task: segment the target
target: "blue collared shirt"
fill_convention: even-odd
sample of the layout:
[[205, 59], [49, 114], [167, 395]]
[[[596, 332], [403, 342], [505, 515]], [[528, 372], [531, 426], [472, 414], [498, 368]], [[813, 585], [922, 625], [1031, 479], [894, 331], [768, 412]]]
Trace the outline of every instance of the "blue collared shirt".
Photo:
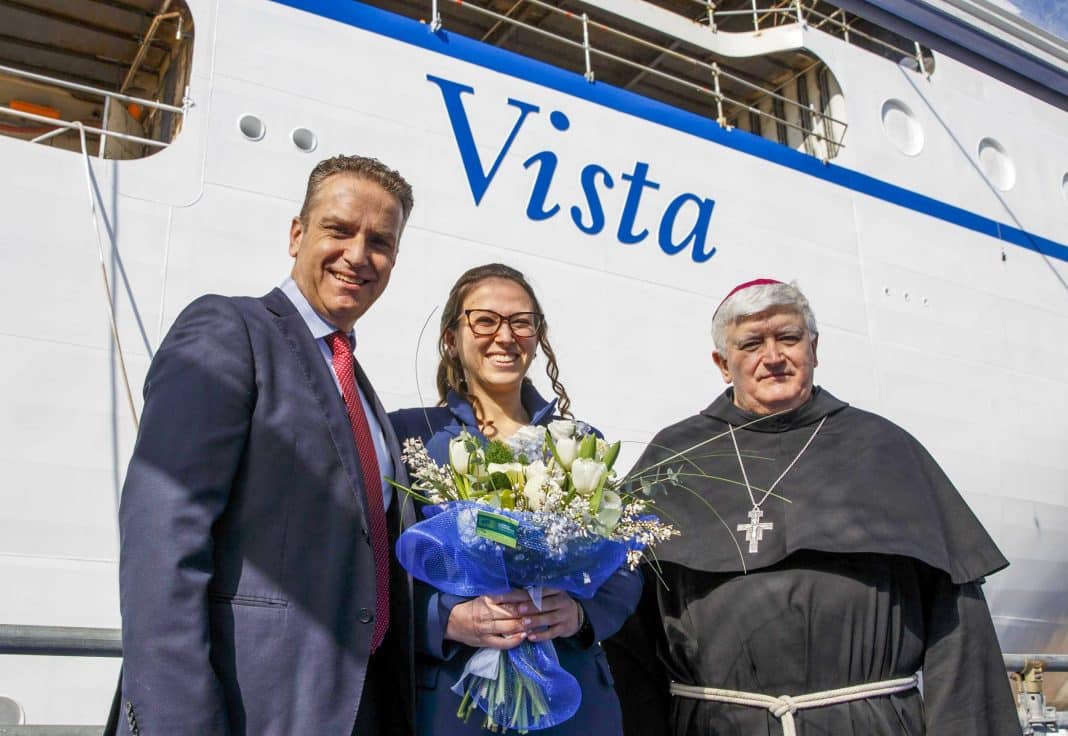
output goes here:
[[[293, 304], [315, 339], [324, 360], [329, 368], [338, 391], [341, 392], [340, 384], [333, 368], [333, 357], [332, 350], [326, 338], [339, 330], [315, 311], [291, 277], [285, 279], [279, 288]], [[395, 477], [392, 459], [387, 447], [380, 423], [362, 390], [357, 383], [357, 390], [367, 419], [374, 444], [380, 472], [383, 478], [382, 488], [384, 506], [388, 511], [392, 498], [392, 488], [384, 479]], [[355, 330], [348, 332], [349, 344], [355, 347]]]

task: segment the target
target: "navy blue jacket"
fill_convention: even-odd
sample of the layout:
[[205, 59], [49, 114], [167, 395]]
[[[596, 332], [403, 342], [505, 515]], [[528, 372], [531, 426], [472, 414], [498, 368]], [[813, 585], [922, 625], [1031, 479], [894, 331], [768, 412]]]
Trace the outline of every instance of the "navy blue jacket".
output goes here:
[[[554, 643], [562, 666], [576, 678], [582, 690], [582, 700], [579, 710], [572, 718], [553, 728], [537, 731], [540, 736], [613, 736], [622, 734], [622, 718], [606, 656], [599, 642], [615, 633], [636, 607], [642, 588], [641, 574], [623, 568], [611, 577], [592, 599], [580, 601], [595, 634], [587, 646], [573, 639], [555, 639]], [[451, 608], [466, 599], [441, 593], [416, 581], [415, 588], [416, 691], [416, 736], [455, 736], [484, 734], [479, 711], [466, 723], [457, 718], [456, 712], [461, 700], [450, 689], [458, 680], [474, 648], [443, 638]], [[447, 463], [449, 441], [465, 429], [472, 435], [481, 438], [472, 406], [455, 392], [449, 392], [447, 406], [407, 409], [391, 413], [390, 418], [398, 438], [420, 437], [433, 459], [442, 464]], [[525, 383], [521, 397], [534, 425], [547, 425], [554, 417], [555, 402], [546, 402], [529, 383]]]
[[[331, 372], [298, 311], [279, 289], [262, 298], [202, 297], [182, 312], [160, 347], [146, 377], [144, 410], [120, 505], [120, 582], [124, 653], [120, 736], [139, 733], [178, 736], [289, 736], [296, 734], [350, 735], [365, 690], [375, 607], [375, 570], [360, 463], [347, 413]], [[396, 568], [391, 588], [390, 652], [396, 652], [389, 675], [391, 702], [379, 704], [403, 723], [410, 712], [411, 612], [408, 578]], [[369, 382], [357, 365], [357, 380], [379, 418], [399, 476], [403, 474], [397, 441]], [[391, 534], [412, 516], [412, 509], [395, 497], [388, 514]]]

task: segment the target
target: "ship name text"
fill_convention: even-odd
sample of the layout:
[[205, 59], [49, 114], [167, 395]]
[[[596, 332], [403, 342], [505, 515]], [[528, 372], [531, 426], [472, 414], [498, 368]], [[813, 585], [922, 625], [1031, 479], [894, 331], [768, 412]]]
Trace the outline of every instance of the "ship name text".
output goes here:
[[[620, 244], [633, 245], [643, 242], [651, 232], [639, 222], [639, 207], [647, 190], [659, 190], [662, 185], [650, 176], [650, 163], [636, 160], [631, 171], [614, 176], [605, 166], [591, 162], [582, 168], [578, 178], [584, 201], [569, 206], [567, 212], [575, 227], [585, 235], [597, 235], [604, 230], [610, 213], [606, 211], [605, 193], [621, 182], [626, 184], [626, 196], [616, 223], [615, 236]], [[488, 170], [482, 161], [462, 96], [475, 93], [473, 87], [428, 74], [426, 78], [440, 90], [459, 151], [469, 187], [476, 206], [480, 204], [526, 122], [540, 115], [542, 109], [538, 105], [512, 98], [506, 104], [516, 109], [516, 119]], [[671, 199], [661, 213], [656, 236], [659, 247], [665, 254], [676, 255], [688, 249], [692, 260], [697, 263], [707, 262], [717, 250], [707, 242], [715, 200], [685, 191]], [[559, 166], [559, 156], [550, 149], [531, 154], [521, 165], [533, 173], [533, 182], [525, 214], [532, 221], [549, 220], [563, 211], [560, 203], [552, 200], [550, 189]], [[554, 110], [548, 116], [550, 125], [562, 134], [570, 128], [571, 121], [562, 111]]]

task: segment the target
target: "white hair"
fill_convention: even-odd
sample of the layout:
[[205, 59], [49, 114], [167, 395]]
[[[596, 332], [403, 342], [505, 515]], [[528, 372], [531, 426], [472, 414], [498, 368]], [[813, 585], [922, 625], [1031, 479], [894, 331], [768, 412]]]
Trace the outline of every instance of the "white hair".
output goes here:
[[818, 335], [816, 319], [807, 299], [794, 282], [789, 284], [781, 283], [755, 285], [741, 290], [727, 298], [718, 308], [713, 318], [712, 333], [716, 352], [723, 356], [727, 354], [727, 332], [729, 327], [748, 317], [776, 308], [792, 309], [803, 317], [812, 340]]

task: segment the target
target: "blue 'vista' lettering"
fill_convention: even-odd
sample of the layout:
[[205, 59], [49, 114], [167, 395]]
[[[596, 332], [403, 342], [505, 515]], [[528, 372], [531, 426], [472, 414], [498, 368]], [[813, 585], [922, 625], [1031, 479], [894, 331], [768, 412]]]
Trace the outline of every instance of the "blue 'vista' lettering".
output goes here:
[[648, 229], [643, 229], [638, 233], [634, 233], [633, 229], [643, 189], [647, 187], [656, 190], [660, 188], [659, 183], [646, 179], [649, 165], [642, 162], [636, 162], [633, 174], [623, 174], [620, 178], [631, 183], [619, 224], [617, 239], [623, 244], [634, 244], [642, 241], [648, 235]]
[[427, 74], [427, 80], [438, 85], [442, 93], [451, 125], [461, 156], [471, 191], [477, 206], [480, 202], [520, 129], [528, 114], [539, 112], [538, 106], [511, 99], [507, 103], [519, 109], [520, 113], [509, 134], [488, 173], [484, 171], [461, 98], [463, 93], [475, 93], [472, 87]]
[[523, 163], [524, 168], [529, 169], [533, 164], [538, 163], [539, 167], [526, 212], [529, 218], [536, 221], [550, 218], [558, 212], [560, 208], [559, 204], [553, 204], [550, 209], [545, 208], [549, 186], [555, 173], [558, 159], [556, 155], [549, 151], [543, 151], [533, 155]]
[[[694, 194], [684, 193], [673, 200], [665, 210], [659, 229], [659, 244], [662, 250], [669, 255], [674, 255], [682, 251], [689, 245], [693, 244], [692, 259], [698, 263], [703, 263], [713, 256], [716, 251], [714, 247], [705, 250], [705, 242], [711, 217], [715, 202], [710, 199], [703, 199]], [[687, 202], [695, 204], [698, 210], [694, 224], [689, 233], [677, 244], [672, 242], [671, 238], [679, 212]]]
[[576, 205], [571, 207], [570, 212], [572, 220], [578, 229], [584, 233], [592, 235], [602, 231], [605, 224], [604, 210], [596, 188], [595, 177], [600, 175], [605, 187], [611, 189], [614, 185], [613, 179], [607, 169], [597, 164], [590, 164], [583, 168], [580, 180], [589, 210], [590, 218], [590, 225], [585, 225], [582, 220], [582, 210]]
[[[469, 187], [476, 206], [480, 204], [527, 120], [537, 118], [542, 110], [538, 105], [510, 98], [506, 102], [519, 112], [488, 171], [483, 164], [463, 101], [463, 95], [476, 93], [473, 87], [428, 74], [428, 81], [437, 86], [441, 93]], [[661, 213], [657, 233], [658, 245], [665, 254], [674, 256], [689, 248], [694, 263], [705, 263], [716, 253], [716, 248], [707, 242], [715, 200], [687, 192], [676, 195]], [[591, 162], [582, 168], [579, 180], [584, 201], [568, 207], [572, 222], [580, 232], [589, 235], [601, 234], [606, 224], [605, 192], [614, 188], [615, 182], [611, 174], [604, 166]], [[642, 225], [641, 205], [644, 192], [660, 190], [661, 183], [650, 178], [650, 163], [637, 161], [630, 173], [620, 173], [619, 179], [629, 184], [616, 229], [616, 240], [625, 245], [639, 244], [649, 236], [649, 228]], [[541, 150], [530, 155], [521, 163], [524, 169], [533, 170], [534, 179], [526, 209], [527, 218], [536, 221], [549, 220], [561, 211], [561, 203], [551, 200], [550, 190], [559, 167], [559, 156], [551, 150]], [[548, 113], [549, 124], [560, 134], [566, 134], [572, 124], [568, 116], [559, 110]], [[673, 240], [677, 230], [683, 235], [679, 240]]]

